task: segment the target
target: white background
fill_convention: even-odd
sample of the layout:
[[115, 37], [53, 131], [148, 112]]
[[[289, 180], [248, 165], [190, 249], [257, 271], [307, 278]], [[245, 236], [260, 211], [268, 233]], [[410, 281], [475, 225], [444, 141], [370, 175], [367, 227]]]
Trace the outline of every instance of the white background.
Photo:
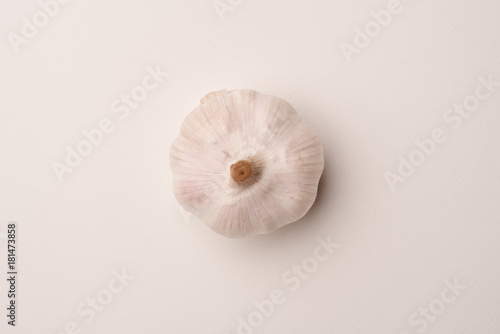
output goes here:
[[[500, 5], [499, 1], [401, 0], [402, 9], [349, 63], [341, 50], [341, 43], [353, 44], [356, 29], [373, 20], [370, 12], [387, 8], [387, 1], [349, 0], [325, 1], [236, 1], [220, 19], [211, 0], [169, 0], [73, 1], [60, 7], [58, 13], [16, 52], [9, 40], [9, 33], [21, 34], [22, 21], [41, 10], [37, 1], [2, 1], [0, 7], [1, 35], [0, 58], [0, 234], [10, 220], [18, 222], [19, 246], [18, 316], [16, 329], [6, 325], [7, 285], [2, 277], [0, 333], [64, 333], [66, 324], [76, 323], [81, 333], [237, 333], [238, 317], [246, 319], [273, 290], [287, 291], [287, 299], [251, 331], [255, 333], [385, 334], [416, 333], [424, 327], [410, 324], [409, 317], [439, 298], [447, 280], [467, 287], [426, 326], [425, 333], [500, 333], [500, 182], [499, 165], [500, 87], [455, 130], [443, 121], [445, 111], [474, 93], [480, 75], [500, 81]], [[324, 145], [326, 164], [317, 201], [306, 218], [268, 235], [236, 240], [219, 236], [201, 224], [186, 223], [173, 197], [168, 152], [184, 118], [205, 94], [213, 90], [248, 88], [287, 99], [320, 136]], [[443, 127], [448, 139], [392, 192], [383, 174], [397, 171], [400, 155], [407, 158], [417, 147], [414, 141], [429, 138], [436, 127]], [[51, 164], [65, 161], [67, 144], [73, 148], [84, 138], [82, 131], [96, 128], [103, 118], [111, 119], [116, 128], [70, 173], [65, 173], [60, 183]], [[148, 66], [170, 73], [156, 89], [123, 121], [110, 110], [111, 102], [141, 83]], [[341, 246], [292, 292], [281, 275], [314, 254], [316, 239], [329, 237]], [[115, 270], [134, 277], [91, 321], [77, 314], [76, 307], [106, 290]], [[0, 258], [6, 263], [4, 239]]]

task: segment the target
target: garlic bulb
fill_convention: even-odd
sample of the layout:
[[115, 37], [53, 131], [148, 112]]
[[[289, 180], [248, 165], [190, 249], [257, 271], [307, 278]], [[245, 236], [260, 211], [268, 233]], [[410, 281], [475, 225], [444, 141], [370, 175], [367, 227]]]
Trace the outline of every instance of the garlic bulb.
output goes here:
[[291, 105], [282, 99], [262, 94], [252, 90], [224, 90], [207, 94], [183, 122], [179, 135], [172, 144], [170, 155], [170, 164], [173, 175], [173, 184], [175, 197], [182, 207], [196, 216], [216, 232], [229, 237], [240, 237], [271, 232], [304, 216], [310, 209], [316, 198], [318, 183], [324, 167], [323, 149], [318, 137], [299, 117]]

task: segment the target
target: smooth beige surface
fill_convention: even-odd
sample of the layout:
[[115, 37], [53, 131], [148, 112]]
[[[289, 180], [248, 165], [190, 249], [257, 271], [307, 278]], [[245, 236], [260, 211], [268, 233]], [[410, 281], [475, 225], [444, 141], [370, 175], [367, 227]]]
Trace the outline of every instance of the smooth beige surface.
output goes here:
[[[432, 333], [449, 334], [500, 333], [500, 149], [500, 4], [495, 1], [450, 1], [404, 0], [399, 5], [386, 1], [287, 1], [223, 0], [216, 11], [212, 0], [124, 1], [74, 1], [49, 8], [53, 16], [43, 15], [37, 1], [0, 2], [0, 138], [0, 237], [4, 237], [7, 221], [19, 222], [19, 294], [18, 327], [7, 328], [5, 315], [0, 316], [0, 333], [164, 333], [375, 334]], [[173, 196], [168, 157], [171, 144], [188, 112], [211, 90], [249, 88], [286, 99], [320, 136], [325, 149], [325, 169], [317, 201], [305, 219], [265, 236], [239, 240], [225, 239], [201, 224], [185, 222]], [[0, 305], [5, 305], [7, 287], [4, 278], [0, 282]], [[5, 268], [5, 240], [0, 240], [0, 268]], [[19, 34], [16, 54], [9, 33]], [[34, 14], [40, 28], [30, 29]]]

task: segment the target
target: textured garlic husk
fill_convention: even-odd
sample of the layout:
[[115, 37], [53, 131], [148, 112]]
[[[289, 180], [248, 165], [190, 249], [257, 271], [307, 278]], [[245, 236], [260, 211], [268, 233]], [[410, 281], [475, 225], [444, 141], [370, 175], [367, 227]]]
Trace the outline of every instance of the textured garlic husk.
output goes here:
[[269, 233], [287, 224], [297, 221], [307, 213], [316, 199], [318, 185], [324, 166], [323, 148], [318, 137], [300, 118], [292, 106], [281, 98], [265, 95], [252, 90], [224, 90], [207, 94], [183, 122], [179, 135], [172, 144], [170, 155], [170, 164], [173, 176], [173, 186], [176, 199], [183, 208], [198, 218], [216, 232], [229, 237], [235, 238], [258, 234]]

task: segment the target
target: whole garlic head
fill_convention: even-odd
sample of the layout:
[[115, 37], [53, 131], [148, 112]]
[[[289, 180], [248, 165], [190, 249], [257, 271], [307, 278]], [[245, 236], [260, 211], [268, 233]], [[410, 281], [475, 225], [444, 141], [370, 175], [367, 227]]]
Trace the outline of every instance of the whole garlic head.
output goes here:
[[307, 213], [316, 199], [318, 183], [324, 168], [323, 148], [317, 135], [301, 120], [291, 105], [282, 99], [262, 94], [252, 90], [224, 90], [207, 94], [183, 122], [179, 135], [172, 144], [170, 155], [170, 164], [173, 175], [173, 185], [175, 197], [182, 207], [197, 217], [217, 233], [234, 238], [271, 232], [287, 224], [297, 221]]

